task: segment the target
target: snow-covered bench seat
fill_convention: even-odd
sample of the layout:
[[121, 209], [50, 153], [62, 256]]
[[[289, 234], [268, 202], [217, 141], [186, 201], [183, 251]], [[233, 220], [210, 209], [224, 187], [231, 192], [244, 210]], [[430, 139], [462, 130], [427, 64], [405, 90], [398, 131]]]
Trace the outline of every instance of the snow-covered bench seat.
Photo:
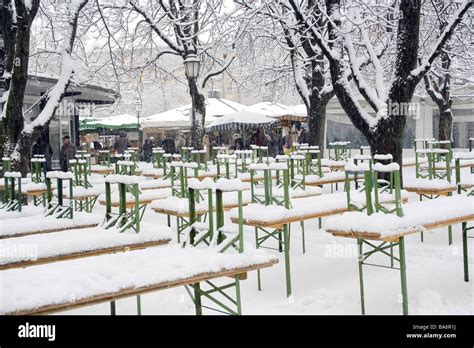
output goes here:
[[145, 248], [169, 243], [171, 239], [171, 230], [166, 226], [142, 223], [140, 233], [130, 230], [120, 233], [114, 229], [105, 229], [100, 227], [32, 235], [22, 237], [0, 240], [0, 246], [5, 250], [25, 250], [29, 252], [17, 252], [7, 253], [8, 256], [0, 259], [0, 270], [23, 267], [91, 256]]
[[[157, 200], [151, 203], [150, 208], [154, 210], [157, 213], [173, 216], [182, 217], [189, 217], [189, 202], [188, 198], [168, 197], [167, 199], [161, 200]], [[228, 210], [238, 206], [238, 196], [237, 192], [223, 192], [223, 209]], [[202, 215], [208, 213], [208, 203], [205, 194], [202, 202], [196, 204], [195, 209], [196, 215]], [[251, 202], [251, 195], [250, 191], [244, 191], [242, 194], [242, 202], [244, 206]], [[215, 200], [214, 202], [214, 210], [215, 208]]]
[[[243, 220], [244, 224], [257, 227], [265, 227], [280, 228], [286, 224], [338, 214], [348, 211], [347, 202], [347, 197], [345, 192], [338, 192], [338, 193], [319, 195], [321, 196], [300, 198], [292, 200], [292, 208], [288, 209], [282, 206], [278, 206], [272, 205], [266, 206], [262, 204], [250, 204], [243, 208]], [[356, 205], [365, 205], [365, 193], [356, 193], [351, 196], [352, 203]], [[379, 195], [379, 201], [382, 203], [388, 203], [393, 202], [395, 198], [393, 194], [384, 193]], [[232, 209], [230, 213], [232, 222], [238, 223], [238, 209]], [[408, 201], [408, 196], [407, 192], [402, 190], [401, 195], [403, 201]]]
[[212, 249], [182, 248], [176, 244], [162, 247], [68, 261], [54, 264], [42, 265], [32, 268], [10, 270], [1, 272], [2, 282], [2, 301], [0, 301], [0, 315], [21, 315], [44, 314], [100, 303], [107, 302], [170, 288], [198, 283], [224, 277], [235, 277], [248, 272], [272, 266], [279, 261], [275, 256], [260, 250], [254, 250], [238, 254], [225, 254], [213, 252]]
[[[345, 172], [343, 171], [335, 171], [333, 172], [329, 172], [325, 173], [324, 172], [322, 177], [320, 177], [316, 175], [306, 175], [305, 178], [305, 185], [310, 186], [318, 186], [326, 184], [331, 184], [343, 182], [345, 181]], [[349, 179], [354, 180], [353, 176], [352, 175]]]
[[149, 177], [156, 179], [158, 179], [164, 176], [164, 170], [161, 168], [153, 168], [149, 169], [144, 169], [141, 174], [142, 176]]
[[[162, 189], [151, 189], [142, 191], [139, 195], [139, 204], [141, 205], [145, 204], [149, 205], [152, 201], [164, 199], [170, 197], [172, 194], [171, 188], [164, 188]], [[120, 203], [119, 191], [115, 191], [111, 193], [111, 202], [113, 207], [118, 207]], [[132, 193], [126, 193], [126, 201], [127, 207], [132, 207], [135, 202], [135, 198]], [[107, 195], [103, 194], [99, 196], [99, 203], [102, 205], [106, 205], [106, 196]]]
[[[318, 187], [306, 187], [305, 189], [299, 188], [289, 188], [289, 194], [290, 198], [297, 198], [317, 196], [322, 194], [322, 189]], [[284, 197], [284, 192], [283, 188], [272, 187], [272, 196], [277, 197]], [[254, 190], [254, 194], [260, 196], [264, 196], [266, 191], [262, 188], [258, 188]]]
[[334, 160], [326, 159], [321, 159], [321, 165], [324, 167], [329, 167], [332, 171], [336, 171], [340, 170], [343, 171], [346, 164], [349, 163], [349, 162], [341, 160], [338, 161]]
[[400, 217], [390, 214], [375, 213], [370, 216], [362, 212], [347, 212], [340, 216], [327, 219], [325, 227], [326, 231], [336, 236], [390, 241], [409, 234], [451, 225], [462, 222], [474, 220], [474, 200], [473, 196], [459, 195], [451, 197], [444, 197], [429, 201], [407, 203], [403, 207], [404, 216]]
[[25, 236], [35, 234], [40, 234], [56, 232], [75, 229], [81, 229], [95, 227], [103, 220], [103, 216], [98, 214], [85, 213], [81, 212], [75, 212], [73, 219], [59, 219], [54, 216], [35, 215], [18, 218], [6, 218], [0, 220], [0, 239]]
[[91, 168], [91, 172], [96, 174], [105, 175], [111, 174], [114, 172], [114, 168], [101, 165], [92, 165]]
[[456, 191], [456, 184], [453, 179], [452, 183], [445, 179], [432, 179], [430, 180], [426, 178], [419, 178], [415, 179], [404, 179], [403, 189], [409, 192], [414, 192], [418, 194], [429, 195], [447, 195], [452, 192]]

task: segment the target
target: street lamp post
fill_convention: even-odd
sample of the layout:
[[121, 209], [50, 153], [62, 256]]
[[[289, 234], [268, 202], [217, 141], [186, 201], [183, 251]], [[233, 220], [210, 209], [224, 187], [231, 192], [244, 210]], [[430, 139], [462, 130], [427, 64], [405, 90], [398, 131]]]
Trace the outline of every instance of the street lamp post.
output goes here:
[[137, 95], [135, 102], [135, 108], [137, 117], [138, 131], [138, 156], [140, 156], [140, 152], [142, 147], [142, 143], [143, 139], [142, 138], [142, 134], [140, 122], [140, 113], [142, 105], [140, 97]]
[[[195, 103], [195, 95], [197, 92], [197, 85], [195, 81], [198, 78], [200, 70], [200, 61], [196, 54], [189, 54], [184, 62], [185, 68], [185, 73], [187, 77], [190, 82], [190, 92], [192, 101], [191, 112], [191, 120], [192, 142], [193, 147], [197, 139], [196, 127], [195, 110], [196, 106]], [[193, 90], [193, 85], [195, 86], [196, 90]]]

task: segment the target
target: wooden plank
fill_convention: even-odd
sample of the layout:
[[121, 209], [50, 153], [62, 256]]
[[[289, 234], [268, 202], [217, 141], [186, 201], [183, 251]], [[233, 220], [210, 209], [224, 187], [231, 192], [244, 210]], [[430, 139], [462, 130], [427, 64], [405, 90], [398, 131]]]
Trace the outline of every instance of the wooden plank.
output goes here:
[[6, 313], [6, 315], [22, 315], [47, 314], [101, 303], [105, 302], [116, 301], [125, 298], [143, 294], [196, 283], [223, 277], [232, 277], [239, 276], [244, 273], [251, 271], [270, 267], [278, 262], [278, 259], [265, 263], [233, 269], [228, 269], [218, 272], [210, 272], [202, 273], [191, 277], [135, 288], [132, 287], [123, 289], [117, 292], [107, 293], [89, 297], [83, 299], [56, 304], [45, 305], [37, 308], [33, 308], [24, 310]]
[[[189, 217], [189, 212], [181, 213], [180, 213], [175, 210], [170, 210], [158, 208], [151, 208], [157, 213], [179, 217]], [[207, 213], [208, 212], [207, 209], [205, 210], [196, 210], [196, 215], [203, 215]]]
[[370, 233], [359, 231], [347, 231], [329, 230], [325, 231], [335, 236], [351, 238], [357, 238], [373, 240], [384, 241], [397, 241], [401, 237], [415, 233], [423, 232], [426, 230], [430, 230], [444, 227], [460, 223], [474, 220], [474, 214], [466, 216], [444, 220], [432, 223], [427, 223], [422, 225], [422, 228], [414, 227], [401, 231], [397, 235], [382, 237], [380, 233]]
[[18, 234], [12, 235], [0, 235], [0, 239], [3, 239], [20, 237], [37, 234], [43, 234], [57, 232], [70, 230], [79, 229], [92, 228], [98, 226], [98, 222], [94, 224], [89, 224], [76, 226], [66, 227], [67, 228], [61, 227], [41, 230], [39, 231], [30, 231]]
[[[349, 211], [346, 205], [345, 207], [338, 209], [331, 210], [310, 214], [291, 217], [287, 219], [267, 221], [266, 222], [249, 220], [244, 218], [244, 224], [250, 226], [264, 228], [283, 228], [284, 225], [311, 219], [320, 218], [340, 214]], [[238, 218], [231, 218], [232, 223], [238, 223]], [[407, 202], [408, 198], [402, 199], [403, 203]], [[383, 202], [386, 203], [393, 203], [391, 202]]]
[[81, 258], [101, 255], [106, 254], [110, 254], [120, 252], [125, 252], [133, 250], [140, 250], [149, 247], [164, 245], [169, 243], [171, 239], [164, 239], [162, 240], [154, 241], [137, 244], [132, 244], [114, 247], [92, 250], [88, 251], [84, 251], [61, 255], [33, 260], [23, 261], [12, 263], [0, 265], [0, 270], [3, 270], [28, 267], [43, 264], [61, 261], [70, 260]]
[[451, 188], [447, 189], [446, 188], [438, 189], [422, 189], [415, 187], [404, 187], [403, 189], [409, 192], [413, 192], [420, 195], [441, 195], [445, 196], [450, 195], [448, 194], [456, 191], [456, 187]]

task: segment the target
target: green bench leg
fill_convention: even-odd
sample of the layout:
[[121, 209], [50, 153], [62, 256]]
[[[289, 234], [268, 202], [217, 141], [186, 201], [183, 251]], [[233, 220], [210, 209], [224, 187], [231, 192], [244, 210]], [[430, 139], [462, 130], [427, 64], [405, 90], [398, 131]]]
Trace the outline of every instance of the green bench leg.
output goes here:
[[468, 255], [468, 249], [467, 222], [463, 222], [462, 225], [462, 230], [463, 250], [463, 258], [464, 274], [464, 278], [465, 282], [469, 282], [469, 267], [468, 262], [469, 264]]

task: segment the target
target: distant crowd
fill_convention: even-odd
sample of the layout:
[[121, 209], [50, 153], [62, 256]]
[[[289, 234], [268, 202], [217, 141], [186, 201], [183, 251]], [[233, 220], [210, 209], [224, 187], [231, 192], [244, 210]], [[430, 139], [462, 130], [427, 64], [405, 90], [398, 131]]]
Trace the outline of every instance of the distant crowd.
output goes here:
[[[284, 127], [276, 129], [272, 128], [267, 129], [263, 128], [258, 128], [246, 137], [239, 133], [235, 133], [230, 136], [219, 133], [217, 134], [205, 134], [203, 138], [203, 149], [207, 150], [207, 156], [209, 159], [212, 148], [216, 146], [228, 146], [230, 150], [239, 150], [250, 149], [251, 145], [263, 146], [267, 146], [269, 151], [269, 155], [273, 157], [280, 154], [288, 154], [291, 150], [292, 144], [296, 142], [301, 143], [308, 143], [308, 132], [299, 122], [295, 122], [291, 127]], [[177, 137], [166, 136], [159, 142], [152, 136], [147, 137], [139, 149], [139, 159], [146, 162], [151, 162], [152, 158], [153, 148], [160, 147], [167, 153], [179, 153], [182, 148], [190, 146], [190, 140], [183, 132], [179, 132]], [[70, 137], [67, 135], [62, 138], [63, 141], [59, 155], [59, 160], [61, 171], [67, 171], [69, 167], [69, 160], [74, 159], [76, 155], [76, 147], [71, 141]], [[32, 155], [43, 155], [45, 158], [45, 170], [50, 171], [53, 153], [49, 141], [45, 136], [40, 136], [32, 149]], [[126, 132], [121, 131], [110, 150], [118, 154], [122, 154], [132, 145]], [[104, 149], [101, 143], [94, 141], [89, 151], [96, 152]]]

